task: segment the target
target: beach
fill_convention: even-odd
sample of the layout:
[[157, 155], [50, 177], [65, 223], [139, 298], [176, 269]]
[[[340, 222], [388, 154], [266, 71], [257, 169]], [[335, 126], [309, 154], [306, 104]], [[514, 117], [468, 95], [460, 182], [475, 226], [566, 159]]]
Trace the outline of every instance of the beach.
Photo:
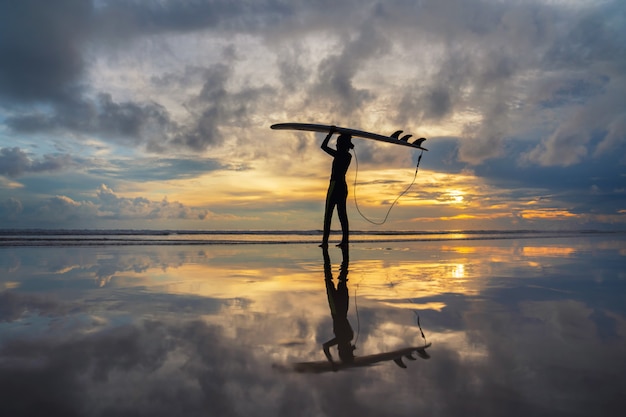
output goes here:
[[[45, 240], [40, 233], [23, 239], [11, 234], [3, 234], [0, 254], [0, 416], [46, 415], [257, 416], [419, 416], [555, 416], [622, 415], [626, 402], [626, 235], [622, 233], [520, 233], [480, 233], [356, 235], [346, 251], [332, 246], [325, 252], [317, 246], [317, 233], [239, 233], [222, 238], [164, 233], [145, 237], [70, 233]], [[354, 354], [366, 362], [342, 363], [335, 345], [330, 346], [331, 364], [321, 346], [338, 337], [336, 300], [346, 303]], [[394, 352], [409, 348], [424, 348], [409, 355], [394, 356]]]

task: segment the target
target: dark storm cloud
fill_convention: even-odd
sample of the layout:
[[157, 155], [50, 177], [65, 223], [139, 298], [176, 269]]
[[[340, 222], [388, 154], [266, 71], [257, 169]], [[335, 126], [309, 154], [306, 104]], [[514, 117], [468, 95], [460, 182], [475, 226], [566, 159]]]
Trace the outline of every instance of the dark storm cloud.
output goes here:
[[0, 101], [11, 100], [27, 101], [34, 100], [66, 100], [74, 95], [79, 87], [85, 67], [82, 45], [83, 40], [89, 36], [93, 15], [91, 0], [61, 0], [52, 2], [44, 0], [24, 0], [22, 1], [0, 1], [0, 80]]
[[[92, 10], [91, 2], [75, 0], [54, 4], [33, 0], [15, 4], [3, 3], [0, 13], [0, 31], [0, 57], [5, 64], [0, 70], [0, 98], [45, 102], [51, 105], [49, 109], [35, 111], [23, 109], [8, 116], [5, 123], [16, 133], [56, 132], [83, 133], [98, 135], [129, 146], [140, 146], [154, 152], [163, 152], [170, 146], [183, 146], [195, 151], [203, 149], [222, 140], [219, 123], [245, 122], [248, 110], [264, 92], [252, 89], [233, 93], [225, 91], [223, 87], [233, 69], [217, 65], [205, 70], [205, 85], [196, 98], [196, 116], [188, 126], [179, 126], [163, 106], [155, 102], [116, 101], [109, 93], [101, 92], [91, 99], [83, 82], [85, 67], [84, 48], [87, 43], [105, 41], [107, 36], [119, 35], [120, 31], [134, 35], [175, 30], [188, 31], [211, 25], [238, 16], [248, 16], [253, 20], [260, 18], [253, 10], [264, 8], [265, 4], [255, 6], [237, 2], [167, 2], [158, 4], [139, 2], [101, 2]], [[87, 30], [93, 23], [96, 29], [92, 31]]]
[[174, 143], [186, 146], [195, 150], [203, 150], [209, 144], [222, 142], [223, 137], [218, 128], [223, 118], [228, 116], [228, 103], [229, 97], [225, 85], [228, 80], [231, 70], [226, 64], [217, 64], [212, 67], [205, 70], [203, 75], [204, 81], [203, 86], [198, 96], [194, 98], [191, 104], [194, 109], [195, 120], [192, 126], [188, 131], [179, 133], [174, 139]]
[[[171, 135], [171, 145], [184, 147], [196, 151], [201, 151], [210, 146], [221, 144], [228, 135], [224, 133], [224, 129], [231, 128], [241, 129], [250, 126], [250, 118], [265, 102], [275, 102], [276, 91], [268, 86], [253, 87], [249, 86], [244, 86], [236, 90], [229, 90], [228, 85], [234, 69], [232, 65], [233, 55], [237, 53], [227, 48], [224, 52], [225, 60], [210, 67], [202, 69], [196, 69], [191, 73], [201, 71], [202, 87], [197, 95], [191, 97], [185, 106], [192, 116], [192, 121]], [[184, 80], [177, 80], [169, 76], [169, 82], [184, 83]], [[163, 78], [160, 82], [164, 82]]]
[[286, 8], [277, 2], [199, 1], [167, 1], [161, 2], [121, 1], [61, 0], [53, 2], [42, 0], [25, 0], [17, 2], [3, 1], [0, 5], [0, 60], [3, 64], [0, 68], [0, 99], [59, 101], [77, 101], [83, 92], [83, 77], [86, 66], [85, 48], [88, 43], [107, 42], [107, 38], [120, 38], [128, 42], [128, 36], [175, 31], [188, 31], [217, 26], [221, 22], [231, 22], [231, 26], [241, 30], [265, 25], [271, 16], [282, 13]]
[[151, 103], [144, 105], [139, 105], [133, 102], [117, 103], [113, 101], [110, 95], [106, 94], [99, 95], [99, 103], [100, 112], [98, 115], [96, 127], [99, 130], [117, 136], [131, 138], [140, 138], [156, 134], [163, 131], [167, 132], [168, 128], [172, 125], [169, 115], [165, 108], [155, 103]]
[[99, 13], [103, 25], [102, 30], [109, 31], [114, 28], [117, 33], [109, 33], [110, 36], [146, 34], [163, 32], [178, 31], [183, 32], [209, 28], [226, 30], [245, 31], [266, 27], [269, 23], [275, 23], [283, 16], [290, 16], [293, 12], [293, 5], [284, 2], [271, 0], [249, 2], [245, 1], [221, 0], [190, 1], [168, 0], [153, 2], [117, 0], [106, 0], [101, 2]]
[[109, 160], [109, 166], [89, 169], [89, 173], [100, 177], [105, 176], [109, 178], [132, 181], [153, 181], [179, 179], [191, 178], [221, 169], [233, 169], [233, 167], [222, 164], [221, 162], [213, 159], [178, 159], [168, 158], [156, 159], [151, 158], [147, 159], [133, 159], [132, 161], [122, 160]]
[[360, 109], [370, 100], [374, 98], [374, 94], [366, 89], [355, 88], [353, 80], [362, 65], [372, 58], [383, 53], [385, 49], [390, 47], [390, 42], [377, 29], [373, 22], [367, 21], [362, 24], [354, 39], [346, 39], [338, 48], [338, 53], [331, 53], [329, 57], [322, 61], [318, 69], [318, 82], [311, 87], [311, 94], [319, 99], [325, 99], [329, 108], [329, 113], [337, 113], [344, 117], [349, 117]]
[[308, 81], [314, 72], [311, 68], [307, 68], [302, 61], [306, 54], [306, 47], [300, 43], [289, 47], [285, 47], [277, 57], [277, 66], [280, 73], [280, 82], [287, 93], [292, 93], [301, 88], [302, 84]]
[[493, 160], [490, 164], [475, 167], [475, 174], [497, 187], [514, 190], [511, 199], [521, 201], [525, 198], [532, 199], [533, 195], [525, 190], [534, 190], [534, 198], [546, 197], [576, 213], [617, 214], [626, 208], [626, 193], [623, 186], [626, 172], [623, 156], [626, 151], [626, 143], [622, 142], [615, 148], [615, 152], [602, 158], [585, 157], [584, 162], [567, 170], [557, 166], [542, 166], [519, 162], [520, 157], [533, 144], [523, 141], [516, 141], [507, 143], [507, 156]]
[[69, 155], [45, 155], [40, 158], [34, 159], [21, 149], [17, 147], [13, 148], [0, 148], [0, 175], [5, 175], [9, 177], [17, 177], [24, 174], [31, 173], [51, 172], [58, 171], [69, 167], [76, 164]]
[[142, 147], [154, 153], [164, 153], [173, 147], [201, 151], [210, 146], [219, 145], [224, 140], [223, 127], [245, 128], [249, 123], [249, 117], [257, 111], [259, 106], [275, 98], [275, 91], [269, 87], [245, 87], [232, 91], [226, 88], [234, 69], [226, 63], [219, 63], [207, 68], [192, 68], [179, 76], [168, 74], [152, 80], [156, 84], [164, 88], [175, 85], [185, 85], [192, 78], [201, 78], [202, 86], [197, 95], [191, 97], [185, 105], [192, 117], [183, 124], [174, 121], [167, 109], [156, 102], [146, 102], [142, 103], [130, 101], [120, 102], [114, 101], [110, 94], [100, 93], [94, 99], [82, 98], [75, 102], [57, 103], [52, 112], [25, 113], [7, 118], [6, 123], [15, 132], [25, 134], [43, 132], [70, 132], [96, 135], [127, 146]]
[[126, 145], [137, 146], [141, 145], [158, 150], [165, 145], [168, 132], [178, 129], [177, 124], [171, 120], [169, 113], [164, 107], [156, 103], [115, 102], [109, 94], [101, 93], [94, 100], [81, 98], [77, 101], [69, 103], [58, 103], [52, 112], [25, 113], [7, 118], [6, 124], [17, 133], [58, 132], [66, 131], [87, 134], [98, 134]]
[[[618, 103], [615, 95], [621, 96], [626, 88], [623, 75], [626, 63], [623, 46], [626, 35], [623, 29], [624, 7], [615, 1], [592, 7], [573, 7], [561, 4], [552, 5], [534, 2], [512, 4], [498, 2], [452, 1], [423, 2], [417, 10], [401, 6], [384, 6], [388, 16], [396, 20], [396, 25], [408, 25], [408, 20], [415, 18], [416, 33], [444, 50], [432, 63], [437, 70], [417, 77], [412, 85], [407, 86], [396, 116], [399, 123], [441, 121], [460, 111], [469, 111], [480, 116], [480, 121], [466, 125], [458, 156], [464, 161], [479, 165], [486, 159], [501, 156], [503, 152], [503, 140], [520, 133], [529, 123], [541, 123], [541, 109], [548, 100], [566, 113], [573, 106], [584, 105], [572, 118], [557, 116], [554, 134], [543, 137], [544, 143], [532, 156], [533, 161], [546, 165], [561, 165], [580, 162], [583, 153], [593, 153], [588, 144], [594, 131], [609, 125], [605, 146], [624, 139], [624, 106]], [[607, 86], [563, 94], [563, 85], [597, 85], [599, 80]], [[545, 77], [527, 77], [536, 72], [545, 73]], [[568, 146], [567, 141], [579, 143], [578, 149]], [[546, 80], [550, 78], [555, 86], [548, 88]]]

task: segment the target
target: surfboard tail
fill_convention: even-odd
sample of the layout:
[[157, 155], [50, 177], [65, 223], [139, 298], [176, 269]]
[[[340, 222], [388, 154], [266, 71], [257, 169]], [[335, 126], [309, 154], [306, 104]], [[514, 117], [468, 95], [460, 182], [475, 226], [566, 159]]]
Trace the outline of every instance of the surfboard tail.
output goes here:
[[[418, 139], [411, 143], [414, 145], [414, 146], [422, 148], [422, 144], [428, 139], [422, 137]], [[425, 149], [423, 150], [428, 150], [426, 149]]]

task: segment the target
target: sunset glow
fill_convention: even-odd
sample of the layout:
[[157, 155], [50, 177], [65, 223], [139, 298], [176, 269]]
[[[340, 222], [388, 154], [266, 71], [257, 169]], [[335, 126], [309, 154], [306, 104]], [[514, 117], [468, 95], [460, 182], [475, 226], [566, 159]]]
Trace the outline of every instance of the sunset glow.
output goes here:
[[[319, 149], [324, 134], [269, 130], [272, 123], [295, 122], [335, 124], [389, 135], [396, 130], [427, 139], [417, 175], [419, 151], [357, 138], [348, 177], [351, 228], [398, 230], [623, 228], [626, 222], [624, 99], [623, 6], [621, 2], [546, 1], [514, 2], [467, 1], [337, 2], [333, 11], [314, 3], [212, 2], [85, 0], [52, 2], [28, 0], [22, 8], [6, 1], [0, 12], [18, 25], [0, 25], [0, 215], [1, 228], [320, 229], [332, 159]], [[401, 194], [383, 226], [376, 226], [360, 216], [355, 208], [380, 221]], [[595, 35], [586, 29], [592, 21]]]

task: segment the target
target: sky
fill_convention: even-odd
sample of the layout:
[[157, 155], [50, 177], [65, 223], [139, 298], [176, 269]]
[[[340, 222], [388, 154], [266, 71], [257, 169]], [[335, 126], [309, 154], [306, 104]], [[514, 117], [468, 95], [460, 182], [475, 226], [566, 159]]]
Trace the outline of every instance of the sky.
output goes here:
[[352, 230], [551, 229], [625, 229], [626, 213], [626, 4], [622, 1], [557, 0], [304, 0], [145, 0], [1, 0], [0, 13], [0, 228], [285, 229], [320, 229], [331, 160], [320, 148], [323, 134], [270, 130], [270, 124], [285, 122], [324, 123], [389, 134], [397, 130], [429, 139], [414, 184], [392, 209], [385, 225], [372, 225], [357, 213], [356, 206], [371, 220], [381, 222], [394, 199], [412, 183], [419, 154], [416, 150], [354, 138], [356, 155], [347, 176], [350, 191], [348, 211]]

